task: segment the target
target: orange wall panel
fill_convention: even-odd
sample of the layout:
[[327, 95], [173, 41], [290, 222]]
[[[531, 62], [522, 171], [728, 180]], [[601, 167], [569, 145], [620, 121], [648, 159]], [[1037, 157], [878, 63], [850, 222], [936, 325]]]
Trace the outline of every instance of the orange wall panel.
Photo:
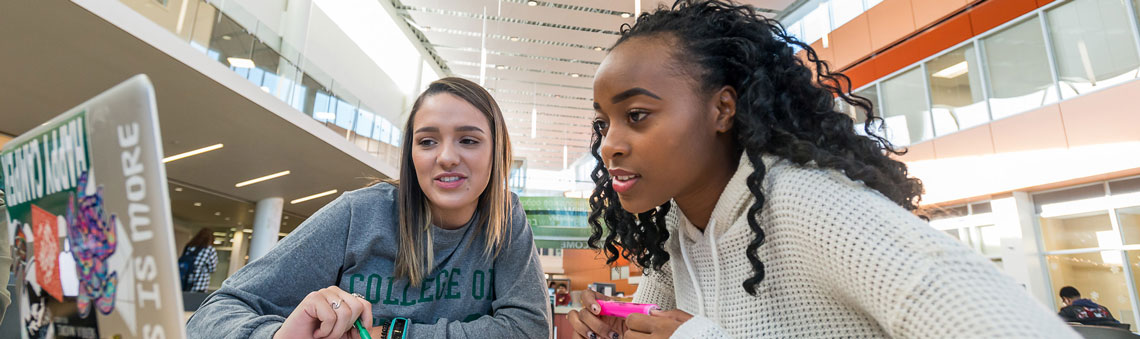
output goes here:
[[847, 76], [851, 79], [851, 89], [855, 89], [874, 81], [882, 76], [876, 67], [876, 58], [870, 58], [855, 65], [843, 72]]
[[834, 53], [834, 59], [833, 68], [842, 68], [870, 54], [871, 50], [869, 27], [867, 16], [860, 15], [830, 33], [830, 44]]
[[1140, 141], [1140, 109], [1135, 104], [1136, 93], [1140, 93], [1140, 82], [1134, 81], [1059, 103], [1061, 114], [1070, 147], [1113, 144], [1125, 142]]
[[933, 143], [935, 148], [935, 155], [937, 159], [941, 159], [993, 154], [994, 150], [990, 125], [986, 124], [981, 126], [975, 127], [933, 139]]
[[968, 4], [967, 0], [912, 0], [912, 5], [914, 16], [915, 26], [920, 28], [925, 27], [936, 22], [941, 19], [950, 15]]
[[1038, 7], [1041, 7], [1054, 1], [1055, 0], [1036, 0]]
[[929, 141], [919, 143], [907, 146], [907, 154], [897, 157], [897, 160], [908, 162], [931, 160], [935, 158], [935, 151], [933, 142]]
[[[605, 257], [602, 252], [589, 249], [563, 249], [563, 265], [564, 273], [571, 282], [570, 289], [574, 291], [587, 289], [588, 285], [595, 282], [612, 283], [616, 284], [616, 290], [630, 296], [636, 291], [636, 285], [629, 284], [627, 279], [610, 280], [611, 267], [605, 263]], [[613, 265], [618, 266], [630, 265], [627, 260], [619, 258]], [[641, 271], [631, 266], [631, 274]]]
[[[833, 50], [829, 44], [829, 48], [824, 48], [822, 43], [823, 39], [820, 39], [809, 45], [816, 53], [818, 58], [828, 62], [832, 69], [837, 69], [834, 65], [834, 57]], [[814, 66], [811, 66], [810, 62], [808, 62], [809, 68], [813, 69], [814, 73]], [[806, 60], [806, 54], [804, 59]]]
[[1054, 149], [1067, 149], [1067, 141], [1065, 137], [1065, 132], [1061, 117], [1061, 112], [1058, 105], [1050, 105], [1045, 107], [992, 122], [991, 129], [993, 136], [994, 149], [996, 153], [1007, 153]]
[[1033, 10], [1038, 8], [1038, 3], [1034, 0], [988, 0], [981, 3], [969, 11], [969, 15], [971, 22], [974, 34], [979, 34], [998, 26]]
[[869, 28], [871, 47], [872, 50], [878, 50], [891, 44], [903, 38], [912, 33], [915, 29], [914, 19], [911, 4], [911, 0], [885, 0], [873, 7], [863, 14], [868, 17]]

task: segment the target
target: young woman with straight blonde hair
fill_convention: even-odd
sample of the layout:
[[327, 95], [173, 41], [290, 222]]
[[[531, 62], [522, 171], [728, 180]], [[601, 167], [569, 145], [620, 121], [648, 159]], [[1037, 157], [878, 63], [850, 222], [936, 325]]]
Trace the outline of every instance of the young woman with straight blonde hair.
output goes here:
[[353, 322], [360, 318], [372, 338], [388, 338], [390, 325], [409, 323], [402, 337], [466, 338], [473, 337], [546, 338], [550, 321], [545, 282], [528, 224], [518, 201], [507, 189], [511, 149], [502, 113], [490, 94], [476, 83], [458, 78], [446, 78], [433, 82], [416, 101], [405, 127], [399, 181], [387, 181], [346, 193], [317, 212], [264, 257], [248, 264], [224, 282], [223, 287], [208, 298], [189, 321], [188, 334], [193, 338], [233, 337], [286, 338], [360, 338]]

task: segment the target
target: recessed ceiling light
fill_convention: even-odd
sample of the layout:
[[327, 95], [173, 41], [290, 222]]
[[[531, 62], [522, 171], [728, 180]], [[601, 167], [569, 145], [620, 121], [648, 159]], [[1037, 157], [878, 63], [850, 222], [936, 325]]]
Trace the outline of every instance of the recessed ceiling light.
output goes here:
[[211, 151], [219, 149], [224, 147], [224, 145], [219, 143], [211, 146], [205, 147], [164, 158], [162, 163], [167, 163], [173, 161], [197, 155]]
[[230, 219], [230, 217], [227, 217], [223, 220], [229, 221]]
[[603, 47], [597, 46], [593, 48], [596, 51], [603, 51], [604, 49]]
[[571, 73], [570, 76], [576, 78], [580, 77], [580, 74], [576, 73]]
[[215, 212], [214, 215], [216, 216], [220, 216], [221, 213], [219, 212]]
[[252, 60], [244, 58], [230, 57], [226, 59], [231, 66], [237, 68], [254, 68], [255, 64]]
[[513, 37], [508, 38], [512, 41], [516, 42], [520, 40], [520, 38], [515, 36], [511, 36]]
[[221, 37], [223, 40], [227, 40], [227, 41], [232, 39], [232, 37], [228, 35], [224, 35]]
[[289, 220], [289, 216], [284, 216], [283, 219], [285, 220]]
[[624, 12], [619, 15], [623, 18], [630, 18], [632, 15], [629, 13], [624, 13]]
[[193, 205], [197, 207], [199, 207], [203, 205], [199, 202], [194, 202]]
[[249, 213], [253, 213], [255, 211], [253, 209], [249, 209], [248, 211]]
[[181, 192], [183, 189], [180, 187], [175, 187], [175, 191], [177, 192]]
[[338, 192], [338, 190], [335, 189], [327, 191], [308, 196], [296, 199], [291, 201], [291, 204], [296, 204], [314, 199], [334, 194]]
[[276, 178], [287, 175], [291, 173], [288, 169], [285, 171], [279, 172], [257, 178], [252, 179], [235, 184], [235, 187], [239, 187], [238, 188], [250, 185], [256, 183]]
[[536, 1], [528, 1], [527, 4], [529, 6], [537, 6], [538, 4], [538, 2]]
[[496, 68], [500, 70], [506, 69], [506, 66], [502, 65], [497, 65]]

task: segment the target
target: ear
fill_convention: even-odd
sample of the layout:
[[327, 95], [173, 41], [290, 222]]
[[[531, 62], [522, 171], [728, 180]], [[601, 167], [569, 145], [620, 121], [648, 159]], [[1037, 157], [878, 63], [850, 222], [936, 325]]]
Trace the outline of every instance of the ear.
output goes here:
[[715, 115], [714, 125], [719, 133], [725, 133], [732, 129], [735, 115], [737, 112], [737, 94], [734, 88], [726, 85], [714, 92], [712, 99], [716, 114]]

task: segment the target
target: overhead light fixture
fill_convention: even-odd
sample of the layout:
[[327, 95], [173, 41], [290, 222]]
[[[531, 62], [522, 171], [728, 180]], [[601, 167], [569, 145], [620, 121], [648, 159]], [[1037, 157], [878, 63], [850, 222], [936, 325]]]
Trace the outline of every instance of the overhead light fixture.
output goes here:
[[254, 68], [255, 66], [254, 62], [251, 59], [233, 57], [229, 57], [227, 60], [229, 64], [233, 67], [240, 68]]
[[955, 78], [964, 74], [968, 73], [968, 65], [967, 61], [963, 61], [958, 63], [941, 70], [931, 75], [934, 77], [949, 79]]
[[197, 207], [203, 206], [202, 205], [202, 203], [198, 202], [194, 202], [193, 205]]
[[520, 38], [516, 36], [509, 37], [510, 41], [516, 42], [520, 40]]
[[316, 112], [313, 117], [317, 120], [328, 121], [335, 120], [335, 114], [331, 112]]
[[603, 47], [597, 46], [593, 48], [596, 51], [603, 51], [604, 49]]
[[214, 214], [215, 216], [219, 216], [222, 214], [219, 212], [215, 212]]
[[538, 2], [536, 1], [528, 1], [527, 4], [528, 6], [532, 6], [533, 7], [538, 5]]
[[249, 213], [253, 213], [255, 211], [253, 209], [249, 209], [248, 211]]
[[230, 217], [225, 217], [225, 219], [223, 220], [229, 221], [230, 219]]
[[251, 233], [253, 232], [252, 229], [243, 229], [242, 232], [245, 233]]
[[292, 173], [288, 170], [276, 173], [249, 180], [245, 181], [235, 184], [235, 187], [239, 188], [253, 184], [287, 175]]
[[224, 35], [221, 37], [223, 40], [227, 40], [227, 41], [232, 39], [232, 37], [228, 35]]
[[289, 216], [284, 216], [283, 219], [285, 220], [289, 220]]
[[180, 187], [175, 187], [175, 189], [173, 189], [177, 192], [180, 192], [184, 190]]
[[338, 190], [335, 189], [327, 191], [308, 196], [297, 199], [291, 201], [291, 204], [296, 204], [314, 199], [334, 194], [338, 192]]
[[497, 65], [496, 68], [497, 69], [501, 70], [506, 69], [506, 66], [502, 65]]
[[166, 163], [184, 158], [201, 154], [207, 152], [219, 149], [224, 147], [224, 145], [219, 143], [214, 145], [187, 152], [164, 158], [162, 163]]
[[626, 13], [624, 12], [619, 15], [623, 18], [630, 18], [632, 15], [630, 13]]
[[574, 78], [577, 78], [581, 76], [580, 74], [576, 73], [571, 73], [570, 76]]

